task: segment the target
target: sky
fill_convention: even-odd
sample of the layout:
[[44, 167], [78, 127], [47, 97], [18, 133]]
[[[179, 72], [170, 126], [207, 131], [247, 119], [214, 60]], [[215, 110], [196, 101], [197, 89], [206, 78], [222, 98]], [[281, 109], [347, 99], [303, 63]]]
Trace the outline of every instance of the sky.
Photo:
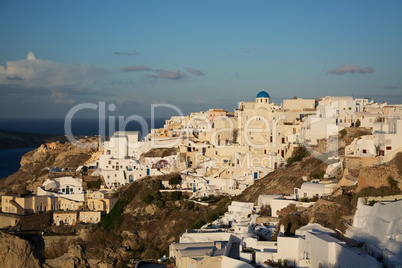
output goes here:
[[[75, 107], [89, 103], [99, 106], [104, 101], [107, 108], [112, 104], [115, 109], [106, 109], [105, 115], [151, 117], [152, 104], [160, 105], [155, 110], [156, 117], [166, 117], [179, 114], [171, 108], [161, 106], [174, 105], [184, 114], [215, 108], [222, 108], [232, 112], [240, 101], [252, 101], [260, 90], [269, 92], [272, 102], [280, 103], [283, 99], [292, 97], [313, 98], [336, 95], [374, 98], [375, 101], [387, 101], [392, 104], [402, 103], [402, 1], [374, 1], [366, 0], [344, 1], [139, 1], [40, 1], [0, 0], [0, 118], [63, 118]], [[99, 117], [99, 109], [81, 108], [74, 115], [80, 117]]]

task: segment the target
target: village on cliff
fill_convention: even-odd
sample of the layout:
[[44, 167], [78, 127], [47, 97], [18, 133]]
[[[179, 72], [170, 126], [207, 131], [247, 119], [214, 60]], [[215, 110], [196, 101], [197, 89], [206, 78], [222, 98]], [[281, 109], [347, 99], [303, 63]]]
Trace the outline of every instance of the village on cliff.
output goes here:
[[[154, 176], [178, 173], [178, 178], [163, 182], [162, 192], [178, 192], [189, 193], [188, 201], [201, 205], [208, 205], [204, 200], [211, 196], [237, 196], [257, 181], [308, 154], [313, 156], [328, 164], [326, 171], [315, 178], [303, 177], [303, 183], [292, 190], [293, 195], [259, 195], [257, 203], [233, 201], [224, 215], [198, 229], [191, 229], [181, 235], [180, 240], [170, 245], [168, 257], [173, 259], [176, 267], [269, 267], [274, 264], [285, 263], [290, 267], [402, 267], [402, 195], [359, 198], [356, 212], [345, 234], [341, 235], [335, 231], [315, 223], [306, 225], [297, 230], [294, 236], [285, 235], [285, 226], [277, 226], [281, 210], [289, 206], [310, 207], [316, 200], [342, 192], [343, 187], [356, 185], [360, 182], [345, 172], [345, 162], [349, 161], [363, 168], [387, 163], [402, 151], [402, 106], [376, 102], [368, 98], [354, 98], [350, 96], [328, 96], [317, 99], [287, 98], [279, 105], [272, 102], [269, 93], [261, 90], [253, 101], [242, 101], [233, 112], [217, 109], [193, 113], [188, 116], [174, 116], [167, 120], [163, 128], [153, 129], [142, 137], [141, 132], [119, 130], [106, 140], [97, 142], [97, 151], [85, 165], [64, 170], [57, 167], [48, 167], [49, 178], [30, 195], [2, 195], [1, 200], [1, 228], [9, 228], [17, 225], [20, 216], [52, 211], [52, 225], [98, 224], [102, 217], [110, 212], [119, 199], [119, 189], [133, 182]], [[358, 136], [340, 152], [339, 147], [340, 137], [346, 133], [346, 129], [365, 129], [370, 134]], [[55, 142], [42, 145], [38, 150], [63, 150], [64, 144]], [[269, 217], [261, 217], [261, 211], [268, 208]], [[275, 234], [276, 240], [271, 239]]]

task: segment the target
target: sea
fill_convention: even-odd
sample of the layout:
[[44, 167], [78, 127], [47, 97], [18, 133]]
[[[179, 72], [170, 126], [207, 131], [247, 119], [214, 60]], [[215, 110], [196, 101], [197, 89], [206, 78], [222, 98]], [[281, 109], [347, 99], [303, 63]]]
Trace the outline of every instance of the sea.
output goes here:
[[[71, 122], [71, 131], [74, 136], [92, 136], [99, 135], [112, 136], [115, 130], [136, 131], [141, 131], [143, 137], [150, 132], [150, 128], [162, 128], [167, 118], [144, 119], [143, 124], [142, 124], [137, 121], [129, 121], [124, 127], [120, 128], [118, 119], [114, 120], [102, 120], [100, 123], [105, 125], [105, 133], [99, 133], [99, 119], [91, 118], [74, 118]], [[0, 118], [0, 131], [8, 131], [28, 133], [66, 135], [64, 118], [9, 118]], [[0, 179], [8, 176], [16, 172], [20, 167], [20, 161], [22, 156], [26, 153], [37, 148], [29, 147], [24, 148], [20, 148], [0, 149]]]

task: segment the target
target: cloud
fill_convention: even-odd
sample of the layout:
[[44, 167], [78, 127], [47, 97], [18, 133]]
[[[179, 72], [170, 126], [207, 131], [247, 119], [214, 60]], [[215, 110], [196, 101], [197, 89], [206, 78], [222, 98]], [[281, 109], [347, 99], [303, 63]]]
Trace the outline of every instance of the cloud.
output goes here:
[[207, 102], [203, 99], [200, 98], [196, 100], [195, 103], [205, 103]]
[[186, 70], [187, 72], [197, 76], [205, 76], [205, 74], [199, 70], [196, 70], [190, 67], [187, 67]]
[[27, 56], [27, 60], [35, 60], [36, 58], [33, 52], [28, 52]]
[[399, 89], [399, 86], [386, 85], [379, 87], [382, 89], [389, 89], [394, 90], [395, 89]]
[[134, 50], [131, 51], [133, 52], [123, 52], [117, 51], [113, 53], [116, 55], [122, 55], [129, 56], [138, 54], [138, 51]]
[[136, 65], [132, 66], [122, 67], [121, 70], [123, 72], [130, 72], [147, 71], [152, 71], [152, 69], [146, 66], [139, 66]]
[[76, 102], [76, 100], [72, 97], [69, 96], [62, 92], [58, 91], [53, 91], [51, 95], [51, 99], [52, 99], [56, 102], [54, 103], [68, 104], [72, 104]]
[[7, 80], [18, 80], [16, 81], [20, 80], [24, 80], [22, 78], [17, 76], [11, 77], [7, 76]]
[[28, 52], [27, 59], [15, 61], [8, 61], [5, 66], [0, 66], [0, 85], [4, 85], [15, 86], [25, 88], [50, 88], [54, 89], [69, 88], [83, 89], [92, 85], [112, 72], [112, 71], [96, 66], [77, 64], [74, 65], [64, 64], [48, 60], [36, 59], [34, 53]]
[[328, 72], [329, 74], [333, 74], [342, 75], [346, 73], [358, 73], [363, 74], [374, 73], [374, 69], [371, 67], [366, 67], [362, 68], [359, 66], [351, 64], [347, 65], [343, 65], [335, 69], [329, 70]]
[[124, 101], [119, 101], [118, 104], [123, 106], [127, 106], [131, 107], [136, 106], [141, 106], [145, 105], [143, 103], [131, 100], [122, 100]]
[[173, 71], [159, 69], [159, 70], [154, 71], [158, 74], [154, 75], [148, 75], [148, 77], [165, 79], [176, 80], [180, 80], [185, 78], [188, 76], [184, 73], [181, 73], [181, 72], [177, 70], [173, 70]]

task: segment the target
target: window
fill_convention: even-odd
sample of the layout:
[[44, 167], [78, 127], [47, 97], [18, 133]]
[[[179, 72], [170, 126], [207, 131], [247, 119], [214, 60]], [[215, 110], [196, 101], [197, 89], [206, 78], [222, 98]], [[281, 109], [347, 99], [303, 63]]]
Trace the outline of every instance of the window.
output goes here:
[[392, 150], [392, 147], [390, 146], [388, 146], [387, 145], [386, 150]]
[[367, 152], [366, 148], [365, 150], [364, 148], [362, 152], [364, 153], [362, 154], [364, 154], [368, 153]]

